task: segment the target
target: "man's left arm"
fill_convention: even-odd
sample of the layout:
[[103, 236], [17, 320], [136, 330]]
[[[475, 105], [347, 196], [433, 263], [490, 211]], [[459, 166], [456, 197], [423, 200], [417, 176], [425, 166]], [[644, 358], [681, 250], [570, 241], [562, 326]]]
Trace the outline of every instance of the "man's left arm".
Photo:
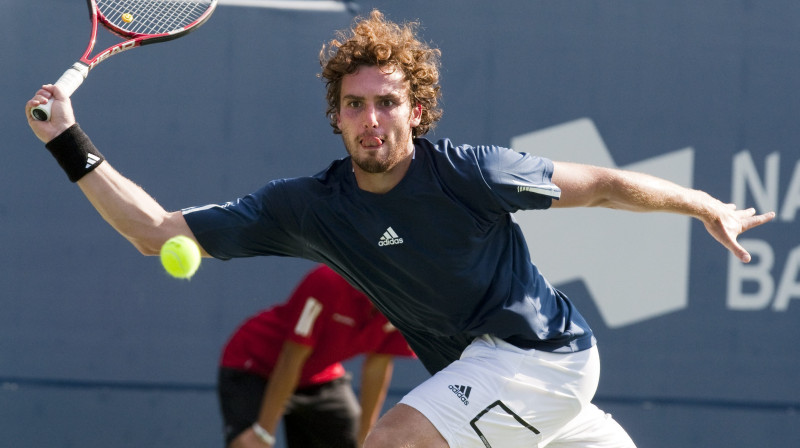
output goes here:
[[699, 219], [711, 235], [743, 262], [747, 263], [751, 259], [750, 255], [737, 241], [738, 236], [743, 232], [772, 220], [776, 214], [772, 211], [758, 216], [753, 208], [738, 210], [735, 204], [726, 204], [702, 191], [683, 187], [672, 182], [646, 174], [629, 171], [555, 161], [552, 182], [561, 189], [561, 199], [553, 201], [552, 207], [602, 207], [641, 212], [660, 211], [687, 215]]

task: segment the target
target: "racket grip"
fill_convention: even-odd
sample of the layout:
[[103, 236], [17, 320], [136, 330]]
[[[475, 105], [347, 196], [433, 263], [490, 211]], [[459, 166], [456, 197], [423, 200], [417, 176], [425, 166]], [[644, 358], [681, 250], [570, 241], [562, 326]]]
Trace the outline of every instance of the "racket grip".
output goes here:
[[[71, 96], [83, 82], [88, 74], [89, 68], [81, 62], [77, 62], [67, 69], [55, 83], [67, 97]], [[38, 121], [50, 121], [51, 111], [53, 101], [51, 98], [47, 103], [34, 107], [31, 111], [31, 116]]]

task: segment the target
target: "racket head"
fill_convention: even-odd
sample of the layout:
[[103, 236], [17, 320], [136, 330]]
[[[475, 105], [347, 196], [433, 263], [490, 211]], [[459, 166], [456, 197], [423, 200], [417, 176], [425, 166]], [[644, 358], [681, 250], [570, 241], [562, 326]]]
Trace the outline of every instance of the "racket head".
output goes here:
[[[175, 39], [192, 32], [207, 21], [217, 6], [217, 0], [87, 0], [92, 26], [92, 30], [89, 43], [81, 59], [63, 74], [56, 83], [61, 89], [63, 94], [69, 97], [82, 83], [92, 68], [110, 56], [138, 46]], [[127, 40], [112, 46], [90, 59], [89, 55], [93, 49], [97, 38], [97, 28], [98, 22], [113, 33]], [[31, 109], [31, 116], [38, 121], [49, 121], [52, 101], [47, 102]]]
[[217, 5], [217, 0], [87, 0], [94, 3], [98, 22], [114, 34], [124, 38], [136, 39], [141, 45], [175, 39], [195, 30], [209, 19]]

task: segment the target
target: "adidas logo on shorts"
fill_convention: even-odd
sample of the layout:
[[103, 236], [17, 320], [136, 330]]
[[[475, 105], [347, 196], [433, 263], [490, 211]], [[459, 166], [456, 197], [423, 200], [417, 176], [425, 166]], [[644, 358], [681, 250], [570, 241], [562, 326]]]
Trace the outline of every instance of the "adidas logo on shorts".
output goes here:
[[468, 399], [470, 395], [471, 390], [471, 386], [450, 385], [449, 388], [465, 405], [469, 405]]

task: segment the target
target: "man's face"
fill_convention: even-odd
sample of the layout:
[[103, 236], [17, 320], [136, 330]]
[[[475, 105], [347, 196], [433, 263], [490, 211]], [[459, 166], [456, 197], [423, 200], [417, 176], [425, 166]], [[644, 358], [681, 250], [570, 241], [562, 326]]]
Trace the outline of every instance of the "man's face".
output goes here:
[[367, 173], [384, 173], [390, 170], [413, 152], [412, 129], [420, 124], [421, 107], [412, 107], [409, 100], [409, 88], [401, 70], [394, 70], [386, 74], [377, 66], [362, 66], [355, 73], [347, 75], [342, 79], [340, 106], [337, 116], [337, 123], [347, 150], [356, 166]]

